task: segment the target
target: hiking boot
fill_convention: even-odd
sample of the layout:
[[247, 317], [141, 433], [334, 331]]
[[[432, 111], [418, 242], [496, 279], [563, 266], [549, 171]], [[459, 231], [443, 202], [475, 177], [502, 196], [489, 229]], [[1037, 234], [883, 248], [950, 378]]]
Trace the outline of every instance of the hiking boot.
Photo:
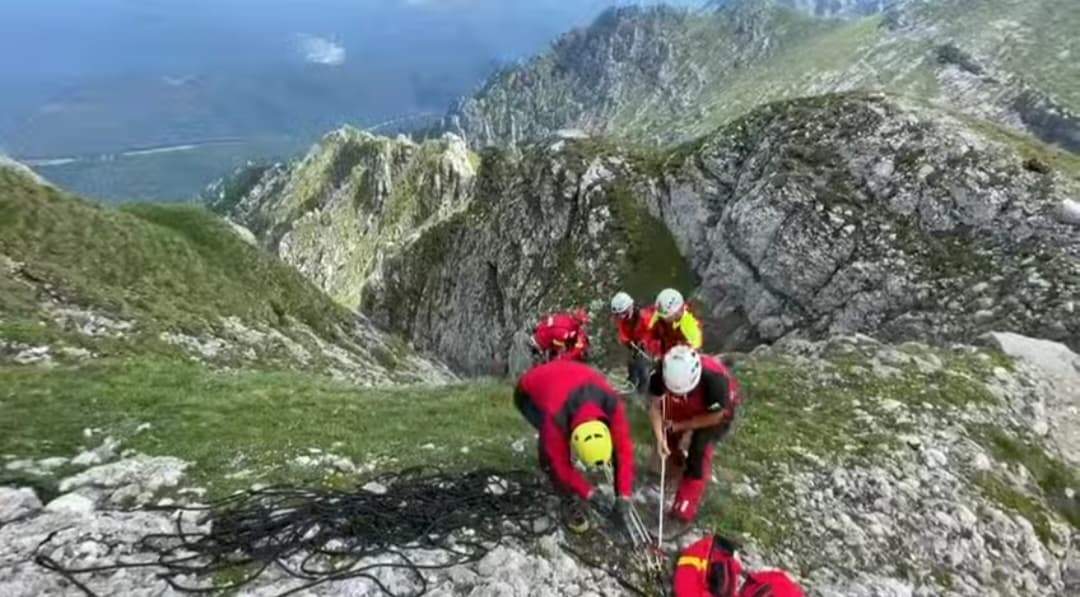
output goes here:
[[696, 518], [698, 510], [706, 489], [706, 482], [701, 479], [696, 479], [684, 477], [681, 481], [673, 503], [671, 512], [673, 516], [685, 522], [691, 522]]

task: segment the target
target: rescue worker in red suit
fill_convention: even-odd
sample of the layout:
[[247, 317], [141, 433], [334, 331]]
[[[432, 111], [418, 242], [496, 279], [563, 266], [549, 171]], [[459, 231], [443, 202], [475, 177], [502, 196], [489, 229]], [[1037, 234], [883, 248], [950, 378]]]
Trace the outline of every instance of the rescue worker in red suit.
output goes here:
[[627, 368], [629, 379], [639, 394], [645, 394], [648, 387], [648, 381], [656, 360], [662, 356], [660, 345], [649, 329], [656, 310], [653, 306], [638, 308], [630, 295], [624, 292], [619, 292], [611, 300], [611, 312], [617, 326], [619, 342], [630, 350]]
[[587, 333], [585, 326], [588, 322], [588, 315], [582, 308], [572, 313], [555, 313], [543, 317], [534, 330], [532, 338], [532, 347], [543, 363], [554, 360], [568, 360], [585, 361], [589, 344]]
[[719, 535], [710, 535], [687, 547], [677, 561], [674, 578], [674, 597], [804, 597], [804, 593], [785, 571], [778, 570], [764, 570], [749, 572], [744, 570], [735, 545]]
[[[694, 520], [711, 475], [714, 446], [726, 433], [730, 427], [736, 407], [740, 400], [738, 382], [722, 362], [710, 356], [703, 356], [687, 345], [672, 348], [664, 357], [660, 372], [653, 375], [650, 384], [650, 393], [653, 397], [650, 407], [650, 418], [659, 456], [668, 460], [675, 469], [681, 468], [682, 476], [670, 514], [681, 522], [688, 523]], [[684, 454], [681, 448], [688, 434], [689, 450]]]
[[634, 473], [634, 454], [631, 433], [623, 402], [602, 373], [583, 363], [564, 360], [556, 360], [532, 368], [521, 377], [516, 387], [514, 397], [515, 406], [539, 434], [538, 450], [541, 466], [547, 470], [556, 488], [565, 493], [575, 495], [587, 503], [596, 496], [596, 490], [571, 461], [572, 453], [588, 467], [614, 466], [614, 486], [619, 514], [625, 517], [633, 487]]
[[663, 289], [658, 295], [655, 304], [654, 314], [648, 325], [648, 330], [659, 346], [662, 355], [675, 346], [685, 344], [696, 350], [701, 350], [703, 343], [703, 333], [700, 323], [685, 302], [681, 293], [673, 288]]

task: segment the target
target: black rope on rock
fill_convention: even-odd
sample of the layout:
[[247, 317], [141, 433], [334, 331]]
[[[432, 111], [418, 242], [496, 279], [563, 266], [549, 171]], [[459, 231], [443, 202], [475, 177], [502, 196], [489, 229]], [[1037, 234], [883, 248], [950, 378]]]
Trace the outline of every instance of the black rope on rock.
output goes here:
[[[88, 595], [97, 597], [79, 576], [130, 568], [151, 568], [175, 590], [188, 593], [212, 593], [233, 591], [254, 581], [271, 568], [301, 583], [278, 595], [292, 594], [327, 582], [361, 578], [369, 580], [389, 597], [418, 597], [429, 590], [424, 572], [477, 562], [494, 547], [512, 539], [527, 542], [554, 531], [557, 525], [552, 515], [552, 493], [548, 483], [531, 472], [482, 470], [464, 473], [446, 473], [428, 469], [413, 469], [374, 478], [386, 491], [355, 490], [345, 491], [276, 487], [242, 492], [202, 507], [151, 507], [144, 510], [176, 513], [175, 532], [145, 535], [132, 546], [134, 551], [152, 554], [152, 560], [87, 567], [66, 566], [53, 557], [55, 533], [37, 546], [36, 563], [63, 576]], [[404, 569], [414, 588], [407, 592], [396, 592], [376, 576], [379, 570]], [[222, 573], [243, 573], [239, 580], [210, 586], [192, 584], [194, 579], [220, 582]], [[416, 562], [416, 550], [435, 552], [433, 561]], [[184, 513], [196, 514], [197, 520], [185, 527]], [[376, 557], [390, 557], [389, 561], [371, 561]]]

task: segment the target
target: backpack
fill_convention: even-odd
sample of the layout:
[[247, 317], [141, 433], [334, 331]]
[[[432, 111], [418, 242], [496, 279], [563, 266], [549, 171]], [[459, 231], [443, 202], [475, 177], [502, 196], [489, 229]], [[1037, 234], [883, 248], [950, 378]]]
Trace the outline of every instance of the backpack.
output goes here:
[[762, 570], [747, 574], [745, 582], [739, 592], [737, 597], [805, 597], [804, 592], [790, 577], [786, 572], [779, 570]]

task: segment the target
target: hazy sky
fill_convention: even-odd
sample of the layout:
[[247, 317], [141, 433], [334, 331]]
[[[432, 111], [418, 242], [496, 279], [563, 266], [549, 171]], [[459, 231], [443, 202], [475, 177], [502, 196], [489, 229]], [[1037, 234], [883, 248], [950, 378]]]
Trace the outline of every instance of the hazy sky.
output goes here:
[[140, 73], [184, 75], [189, 72], [264, 66], [307, 58], [338, 64], [384, 58], [389, 55], [422, 54], [433, 45], [443, 46], [443, 51], [454, 51], [448, 42], [460, 42], [462, 51], [475, 52], [485, 50], [494, 58], [510, 58], [535, 52], [561, 31], [588, 21], [607, 5], [622, 3], [611, 0], [3, 0], [0, 21], [0, 72], [17, 80], [32, 81], [69, 77]]
[[[615, 0], [0, 0], [0, 67], [4, 87], [0, 97], [0, 149], [35, 155], [64, 151], [159, 143], [178, 138], [249, 135], [274, 124], [275, 132], [320, 130], [338, 122], [377, 122], [401, 113], [441, 112], [453, 98], [468, 92], [499, 64], [535, 54], [568, 29], [588, 23], [608, 5], [640, 3]], [[701, 0], [674, 0], [675, 4], [698, 5]], [[176, 94], [161, 89], [176, 86]]]

